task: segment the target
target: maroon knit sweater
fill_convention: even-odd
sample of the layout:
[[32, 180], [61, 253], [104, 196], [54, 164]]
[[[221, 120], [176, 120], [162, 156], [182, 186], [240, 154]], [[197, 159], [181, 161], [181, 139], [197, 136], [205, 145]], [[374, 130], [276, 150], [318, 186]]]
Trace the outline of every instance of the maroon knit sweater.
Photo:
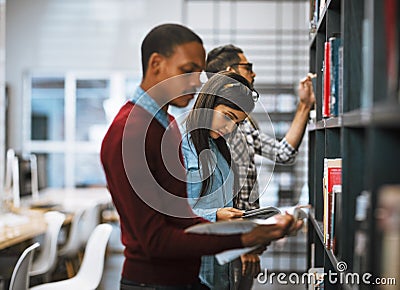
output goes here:
[[[109, 191], [120, 217], [122, 241], [125, 246], [125, 260], [123, 268], [122, 277], [132, 281], [149, 284], [172, 285], [188, 284], [196, 281], [198, 276], [201, 256], [217, 253], [224, 250], [242, 247], [240, 235], [229, 235], [225, 236], [185, 234], [184, 229], [195, 224], [208, 221], [194, 215], [185, 199], [179, 199], [175, 197], [186, 197], [185, 170], [181, 162], [181, 153], [179, 148], [180, 136], [177, 126], [166, 129], [145, 110], [128, 101], [120, 110], [110, 127], [103, 141], [101, 151], [101, 159], [105, 172]], [[188, 218], [183, 218], [184, 215], [192, 215]], [[160, 210], [166, 212], [170, 214], [163, 214]], [[177, 213], [171, 217], [171, 212]]]

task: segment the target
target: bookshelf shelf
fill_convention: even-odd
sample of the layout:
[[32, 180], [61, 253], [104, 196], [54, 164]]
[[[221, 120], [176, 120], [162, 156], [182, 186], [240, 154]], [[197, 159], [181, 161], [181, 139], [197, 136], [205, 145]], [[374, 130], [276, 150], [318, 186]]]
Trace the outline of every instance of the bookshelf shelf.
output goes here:
[[382, 106], [377, 106], [372, 109], [355, 110], [343, 114], [343, 125], [347, 127], [364, 127], [369, 125], [373, 126], [388, 127], [390, 128], [393, 127], [397, 128], [400, 127], [400, 107], [395, 104], [394, 106], [390, 106], [386, 105]]
[[322, 243], [324, 243], [323, 232], [322, 228], [321, 230], [322, 224], [321, 226], [322, 221], [318, 221], [313, 214], [310, 213], [309, 215], [309, 219], [313, 225], [313, 227], [317, 235], [321, 242]]
[[320, 241], [324, 246], [325, 251], [331, 262], [333, 267], [336, 268], [339, 261], [332, 250], [328, 249], [327, 248], [324, 243], [323, 231], [322, 226], [323, 228], [323, 222], [321, 221], [316, 220], [313, 214], [309, 214], [309, 219], [313, 225], [313, 227]]
[[368, 111], [362, 110], [354, 110], [350, 112], [348, 112], [343, 114], [343, 125], [347, 127], [364, 127], [368, 125], [371, 121], [371, 113], [368, 109]]
[[341, 116], [339, 117], [333, 117], [325, 119], [320, 120], [314, 123], [310, 123], [308, 127], [308, 130], [311, 131], [319, 130], [329, 128], [340, 128], [342, 125], [342, 118]]
[[[376, 214], [390, 198], [399, 201], [387, 202], [393, 206], [400, 203], [400, 177], [400, 97], [400, 45], [396, 40], [400, 39], [400, 4], [394, 1], [352, 0], [310, 0], [311, 7], [318, 9], [313, 15], [318, 17], [310, 42], [310, 72], [317, 74], [314, 85], [316, 100], [316, 120], [308, 125], [309, 145], [309, 200], [314, 210], [309, 213], [308, 255], [308, 267], [322, 267], [326, 270], [338, 271], [337, 264], [344, 261], [348, 266], [347, 273], [370, 273], [375, 277], [382, 277], [391, 273], [399, 281], [400, 268], [393, 273], [388, 270], [390, 263], [400, 260], [400, 255], [393, 257], [392, 252], [384, 247], [386, 230]], [[340, 191], [333, 193], [329, 180], [327, 162], [340, 159]], [[350, 285], [330, 284], [326, 278], [324, 282], [325, 289], [351, 289]], [[369, 285], [356, 285], [358, 290], [375, 289]], [[334, 240], [334, 252], [325, 245], [332, 245]], [[397, 238], [400, 234], [400, 225], [397, 224]], [[339, 46], [334, 46], [334, 41], [339, 39]], [[390, 248], [400, 248], [398, 242]], [[398, 62], [393, 66], [393, 57]], [[387, 190], [389, 184], [393, 189]]]

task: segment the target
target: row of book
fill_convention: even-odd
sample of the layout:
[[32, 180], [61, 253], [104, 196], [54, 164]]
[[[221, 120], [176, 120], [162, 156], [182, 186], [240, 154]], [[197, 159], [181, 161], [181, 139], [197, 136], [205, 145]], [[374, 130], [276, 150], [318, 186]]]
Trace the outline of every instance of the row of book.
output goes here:
[[[328, 40], [324, 43], [324, 53], [322, 69], [323, 92], [322, 93], [322, 118], [338, 117], [343, 99], [343, 51], [342, 40], [338, 32], [328, 36]], [[386, 82], [385, 87], [387, 98], [394, 103], [396, 102], [400, 103], [400, 55], [399, 51], [400, 27], [400, 14], [397, 1], [391, 0], [384, 0], [383, 10], [385, 22], [381, 31], [384, 36], [382, 38], [385, 49], [386, 68], [384, 73]], [[373, 63], [374, 56], [372, 54], [374, 42], [371, 19], [365, 18], [363, 21], [362, 34], [362, 47], [360, 60], [363, 68], [361, 77], [362, 81], [361, 89], [360, 104], [361, 108], [371, 108], [374, 102], [373, 85], [375, 74], [373, 73], [376, 69]], [[321, 16], [325, 10], [327, 1], [321, 0], [310, 0], [310, 34], [315, 34]]]
[[312, 29], [317, 27], [318, 23], [319, 20], [326, 6], [326, 0], [310, 0], [310, 21], [311, 27]]
[[324, 158], [323, 190], [324, 210], [323, 219], [323, 223], [324, 243], [326, 248], [335, 252], [336, 252], [337, 247], [336, 243], [337, 239], [337, 229], [341, 215], [341, 188], [342, 158]]
[[343, 50], [341, 38], [336, 36], [332, 36], [325, 44], [324, 51], [323, 74], [323, 83], [322, 106], [322, 117], [326, 118], [338, 116], [343, 98]]

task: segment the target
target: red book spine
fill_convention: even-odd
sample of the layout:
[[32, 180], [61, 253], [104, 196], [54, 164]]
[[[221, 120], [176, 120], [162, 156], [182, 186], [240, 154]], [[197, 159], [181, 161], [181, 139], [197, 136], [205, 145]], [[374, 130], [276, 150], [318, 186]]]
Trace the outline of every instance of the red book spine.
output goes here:
[[323, 109], [322, 116], [325, 117], [329, 117], [330, 115], [330, 44], [328, 40], [326, 43], [325, 41], [324, 54], [324, 83], [323, 104]]
[[341, 167], [330, 167], [332, 168], [328, 168], [328, 192], [331, 193], [333, 192], [333, 186], [336, 185], [341, 185]]

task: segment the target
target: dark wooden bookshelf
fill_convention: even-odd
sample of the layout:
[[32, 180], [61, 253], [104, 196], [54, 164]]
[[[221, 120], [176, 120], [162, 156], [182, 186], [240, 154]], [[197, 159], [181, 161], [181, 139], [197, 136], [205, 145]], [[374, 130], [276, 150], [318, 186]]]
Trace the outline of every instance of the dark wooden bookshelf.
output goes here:
[[[383, 258], [382, 233], [376, 216], [381, 190], [386, 185], [400, 184], [400, 103], [399, 82], [394, 93], [388, 82], [390, 78], [387, 59], [388, 51], [385, 22], [387, 10], [384, 5], [390, 1], [356, 0], [328, 0], [325, 7], [321, 11], [309, 45], [310, 63], [310, 72], [317, 74], [314, 90], [316, 97], [316, 121], [308, 125], [309, 147], [309, 199], [312, 206], [309, 216], [308, 249], [308, 267], [322, 267], [326, 271], [337, 271], [338, 263], [345, 262], [347, 266], [346, 273], [371, 273], [373, 277], [384, 277], [383, 266], [386, 262]], [[328, 249], [324, 243], [323, 222], [323, 182], [324, 158], [342, 158], [342, 187], [340, 213], [339, 223], [334, 226], [340, 228], [334, 250]], [[326, 118], [322, 118], [324, 44], [331, 36], [339, 36], [342, 41], [343, 52], [341, 92], [341, 97], [338, 116]], [[358, 284], [360, 285], [331, 284], [325, 278], [324, 289], [381, 289], [374, 285]], [[399, 60], [400, 18], [400, 3], [398, 3], [395, 12], [397, 16], [392, 28], [397, 38], [397, 45], [394, 53]], [[364, 211], [365, 215], [361, 220], [356, 214], [360, 207], [360, 196], [363, 192], [369, 199]], [[360, 237], [363, 237], [365, 243], [360, 254]], [[399, 70], [394, 77], [399, 80]], [[395, 282], [400, 283], [399, 273]]]

